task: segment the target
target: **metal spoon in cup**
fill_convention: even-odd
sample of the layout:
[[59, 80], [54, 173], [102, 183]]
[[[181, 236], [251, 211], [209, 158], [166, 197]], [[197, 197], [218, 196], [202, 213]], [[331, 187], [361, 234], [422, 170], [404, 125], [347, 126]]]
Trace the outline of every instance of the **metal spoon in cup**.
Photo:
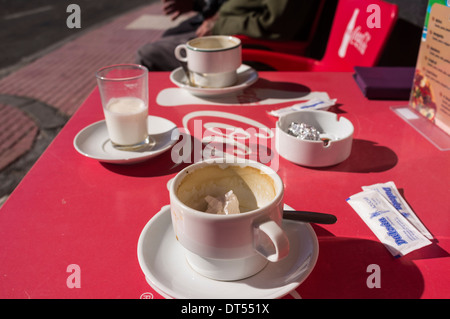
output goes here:
[[196, 86], [191, 80], [191, 78], [189, 70], [187, 66], [187, 63], [183, 62], [180, 61], [180, 63], [187, 79], [188, 83], [191, 87], [196, 87]]

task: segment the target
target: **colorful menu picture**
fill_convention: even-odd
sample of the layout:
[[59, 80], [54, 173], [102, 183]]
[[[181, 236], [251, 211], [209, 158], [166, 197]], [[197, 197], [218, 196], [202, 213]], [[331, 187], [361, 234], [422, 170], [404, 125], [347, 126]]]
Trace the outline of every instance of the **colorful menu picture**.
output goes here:
[[426, 17], [422, 41], [419, 52], [413, 86], [410, 99], [410, 106], [435, 124], [450, 136], [450, 1], [436, 0], [430, 0]]

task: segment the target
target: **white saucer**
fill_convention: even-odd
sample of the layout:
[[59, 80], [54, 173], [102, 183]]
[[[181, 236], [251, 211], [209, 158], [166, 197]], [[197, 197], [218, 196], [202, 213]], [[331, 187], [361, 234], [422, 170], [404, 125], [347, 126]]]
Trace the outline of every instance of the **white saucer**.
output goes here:
[[164, 206], [146, 225], [140, 235], [137, 250], [139, 263], [147, 281], [153, 289], [166, 298], [187, 299], [257, 299], [280, 298], [297, 288], [308, 276], [315, 266], [318, 256], [318, 242], [315, 232], [309, 224], [287, 220], [283, 220], [283, 228], [286, 232], [290, 242], [290, 251], [288, 256], [280, 262], [268, 264], [262, 271], [251, 277], [238, 281], [216, 281], [205, 277], [192, 270], [185, 259], [183, 249], [177, 241], [172, 228], [170, 206]]
[[103, 162], [119, 164], [129, 164], [141, 162], [156, 156], [168, 150], [178, 140], [180, 133], [178, 129], [174, 123], [164, 118], [153, 116], [148, 116], [147, 122], [148, 126], [148, 131], [151, 137], [155, 140], [155, 144], [150, 150], [140, 151], [121, 151], [113, 147], [108, 134], [105, 120], [94, 123], [86, 127], [75, 136], [73, 144], [76, 150], [83, 155]]
[[171, 72], [170, 76], [170, 80], [176, 85], [181, 88], [185, 89], [193, 95], [198, 96], [214, 96], [232, 93], [237, 91], [242, 90], [250, 86], [255, 83], [258, 78], [258, 72], [254, 69], [248, 65], [242, 64], [237, 71], [237, 75], [238, 79], [236, 84], [232, 86], [223, 88], [207, 88], [193, 87], [188, 84], [185, 74], [182, 68], [180, 67]]

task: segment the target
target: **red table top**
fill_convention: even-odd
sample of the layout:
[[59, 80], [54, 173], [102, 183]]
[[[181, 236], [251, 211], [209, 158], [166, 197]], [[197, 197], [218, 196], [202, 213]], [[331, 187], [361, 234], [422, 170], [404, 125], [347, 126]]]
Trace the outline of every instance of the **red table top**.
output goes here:
[[[319, 257], [312, 274], [296, 289], [302, 298], [450, 298], [449, 276], [450, 262], [449, 212], [450, 152], [440, 151], [393, 112], [390, 106], [405, 105], [407, 101], [370, 101], [365, 98], [349, 73], [261, 72], [257, 83], [231, 99], [203, 99], [202, 103], [191, 104], [170, 81], [168, 73], [150, 73], [150, 114], [172, 120], [181, 130], [185, 121], [191, 133], [194, 118], [215, 122], [237, 121], [215, 116], [237, 114], [249, 126], [261, 124], [274, 129], [276, 120], [266, 111], [293, 104], [293, 100], [301, 101], [304, 90], [327, 92], [331, 98], [337, 98], [338, 106], [330, 110], [350, 120], [355, 128], [352, 153], [346, 161], [329, 168], [310, 168], [299, 166], [275, 155], [272, 160], [285, 184], [285, 203], [297, 209], [333, 213], [339, 218], [335, 225], [313, 225], [319, 240]], [[148, 285], [139, 266], [136, 250], [139, 236], [144, 226], [170, 200], [166, 184], [183, 166], [173, 166], [170, 151], [142, 163], [127, 166], [101, 163], [81, 155], [74, 149], [73, 142], [75, 135], [86, 126], [103, 118], [98, 91], [94, 90], [33, 167], [0, 210], [0, 298], [138, 298], [147, 291], [157, 298], [162, 297]], [[361, 186], [394, 181], [414, 211], [435, 238], [433, 244], [395, 260], [345, 200], [361, 190]], [[381, 288], [369, 288], [366, 282], [371, 273], [367, 267], [372, 264], [380, 265]], [[69, 288], [66, 281], [72, 272], [68, 266], [74, 264], [80, 267], [81, 288]], [[166, 96], [171, 96], [177, 105], [182, 100], [185, 105], [170, 106]], [[195, 112], [213, 110], [227, 113], [213, 113], [209, 116]]]

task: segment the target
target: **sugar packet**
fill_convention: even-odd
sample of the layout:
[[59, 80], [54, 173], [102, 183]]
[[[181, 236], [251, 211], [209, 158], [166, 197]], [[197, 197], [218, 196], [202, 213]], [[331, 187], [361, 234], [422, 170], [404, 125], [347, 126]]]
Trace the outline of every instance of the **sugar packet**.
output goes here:
[[390, 181], [386, 183], [380, 183], [367, 186], [362, 186], [362, 190], [374, 190], [378, 192], [382, 195], [414, 226], [426, 237], [429, 239], [433, 239], [433, 237], [429, 231], [425, 227], [405, 200], [401, 195], [398, 190], [394, 182]]
[[337, 99], [319, 98], [314, 98], [302, 103], [298, 103], [291, 106], [275, 110], [270, 111], [269, 114], [273, 116], [279, 117], [283, 115], [296, 111], [303, 110], [327, 110], [336, 103]]
[[352, 207], [376, 236], [385, 246], [393, 256], [398, 257], [403, 256], [415, 250], [431, 244], [431, 241], [424, 236], [378, 192], [374, 190], [366, 190], [351, 196], [347, 199], [347, 203]]
[[208, 195], [204, 198], [208, 205], [206, 212], [209, 213], [222, 215], [239, 214], [240, 212], [239, 206], [239, 202], [237, 197], [231, 189], [230, 191], [223, 195], [224, 196], [215, 197]]

